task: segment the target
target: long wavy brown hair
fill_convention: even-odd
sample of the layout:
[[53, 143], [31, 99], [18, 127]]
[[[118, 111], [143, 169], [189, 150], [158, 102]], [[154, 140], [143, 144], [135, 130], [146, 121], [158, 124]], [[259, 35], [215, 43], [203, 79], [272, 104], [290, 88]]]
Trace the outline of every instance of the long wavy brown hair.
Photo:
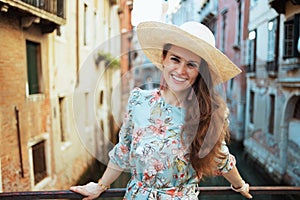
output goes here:
[[[185, 124], [183, 129], [183, 133], [186, 134], [185, 140], [185, 144], [187, 144], [190, 151], [190, 161], [199, 178], [215, 175], [218, 168], [218, 160], [226, 157], [221, 151], [222, 141], [229, 142], [229, 130], [227, 121], [225, 118], [225, 114], [227, 107], [225, 102], [220, 95], [216, 92], [214, 88], [211, 74], [209, 70], [207, 62], [205, 60], [201, 60], [201, 62], [198, 76], [191, 88], [191, 91], [184, 103], [186, 109]], [[165, 58], [172, 45], [170, 44], [165, 44], [163, 50], [163, 59]], [[161, 88], [168, 87], [166, 86], [162, 86]]]

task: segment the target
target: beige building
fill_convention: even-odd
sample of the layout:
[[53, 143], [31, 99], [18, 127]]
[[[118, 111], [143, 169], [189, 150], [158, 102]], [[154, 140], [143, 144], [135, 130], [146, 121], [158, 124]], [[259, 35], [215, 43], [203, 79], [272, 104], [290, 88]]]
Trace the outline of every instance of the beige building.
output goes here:
[[[56, 33], [51, 35], [51, 50], [49, 54], [53, 61], [50, 75], [51, 89], [51, 101], [52, 109], [53, 129], [55, 133], [61, 133], [56, 138], [61, 140], [61, 145], [53, 149], [63, 149], [60, 151], [56, 151], [57, 156], [64, 156], [64, 151], [70, 152], [70, 154], [77, 154], [77, 148], [68, 150], [68, 146], [74, 146], [72, 139], [79, 137], [81, 143], [75, 143], [75, 145], [85, 149], [93, 157], [104, 163], [107, 161], [107, 147], [110, 143], [111, 134], [113, 133], [113, 122], [111, 114], [111, 97], [112, 91], [119, 92], [118, 85], [112, 83], [118, 83], [120, 78], [119, 66], [112, 67], [112, 64], [117, 63], [120, 50], [120, 43], [118, 35], [119, 28], [118, 19], [117, 6], [115, 1], [101, 0], [103, 1], [91, 0], [84, 1], [69, 1], [67, 12], [68, 16], [66, 25], [57, 30]], [[65, 164], [60, 163], [57, 167], [65, 171], [65, 166], [73, 166], [66, 158]]]
[[[101, 161], [105, 161], [105, 151], [115, 125], [111, 117], [111, 92], [119, 93], [120, 71], [118, 65], [118, 58], [120, 49], [117, 1], [101, 0], [90, 0], [62, 1], [52, 0], [38, 1], [0, 0], [0, 37], [3, 41], [3, 48], [0, 52], [1, 109], [0, 116], [1, 121], [0, 181], [1, 185], [0, 191], [13, 191], [59, 189], [67, 189], [70, 185], [75, 184], [96, 158]], [[90, 70], [87, 74], [85, 70]]]

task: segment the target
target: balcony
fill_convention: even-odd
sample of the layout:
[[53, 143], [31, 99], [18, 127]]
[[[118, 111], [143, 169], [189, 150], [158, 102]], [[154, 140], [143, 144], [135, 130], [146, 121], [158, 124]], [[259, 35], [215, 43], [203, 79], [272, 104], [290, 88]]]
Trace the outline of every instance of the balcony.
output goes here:
[[24, 28], [28, 28], [34, 23], [38, 24], [41, 27], [42, 33], [50, 33], [54, 31], [58, 27], [66, 23], [65, 14], [65, 0], [0, 0], [0, 7], [3, 15], [5, 12], [8, 17], [16, 17], [20, 18], [21, 26]]
[[[280, 14], [285, 14], [286, 8], [286, 4], [289, 0], [269, 0], [269, 2], [270, 6], [274, 9]], [[294, 5], [300, 5], [300, 0], [291, 0], [289, 1]]]
[[270, 61], [266, 62], [266, 66], [265, 64], [266, 70], [267, 72], [270, 77], [275, 77], [277, 76], [278, 68], [278, 64], [277, 62], [273, 60], [274, 61]]
[[210, 1], [204, 1], [204, 3], [203, 5], [198, 12], [198, 13], [200, 16], [200, 21], [205, 24], [209, 24], [210, 22], [210, 21], [214, 20], [217, 15], [218, 9], [218, 2], [216, 0], [212, 0]]

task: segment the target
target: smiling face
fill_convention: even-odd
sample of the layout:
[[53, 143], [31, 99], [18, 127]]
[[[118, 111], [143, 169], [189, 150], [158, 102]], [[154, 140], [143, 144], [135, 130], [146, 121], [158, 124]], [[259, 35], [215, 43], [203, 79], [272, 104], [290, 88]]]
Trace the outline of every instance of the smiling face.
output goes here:
[[168, 88], [175, 92], [182, 92], [186, 90], [191, 87], [197, 78], [198, 74], [199, 74], [199, 70], [201, 59], [199, 56], [188, 50], [177, 46], [171, 45], [171, 47], [163, 58], [163, 75], [166, 82], [168, 86]]

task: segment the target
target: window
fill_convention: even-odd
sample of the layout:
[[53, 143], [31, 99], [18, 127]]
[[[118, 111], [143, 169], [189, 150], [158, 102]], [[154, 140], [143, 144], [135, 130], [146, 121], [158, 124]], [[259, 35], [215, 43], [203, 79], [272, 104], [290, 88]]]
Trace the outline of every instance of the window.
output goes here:
[[299, 97], [295, 105], [294, 113], [293, 114], [293, 118], [295, 118], [299, 120], [300, 120], [300, 99]]
[[99, 104], [102, 105], [103, 105], [104, 91], [102, 90], [100, 91], [99, 100]]
[[67, 101], [66, 97], [59, 97], [59, 103], [60, 121], [60, 134], [61, 142], [66, 142], [68, 138], [68, 116]]
[[65, 0], [57, 0], [56, 3], [57, 3], [56, 7], [57, 9], [56, 8], [57, 12], [57, 16], [64, 18], [65, 18]]
[[250, 123], [252, 123], [253, 125], [254, 121], [254, 105], [255, 95], [254, 91], [250, 91], [250, 97], [249, 102], [250, 100], [249, 105], [249, 113]]
[[102, 119], [100, 122], [100, 127], [103, 134], [104, 136], [104, 123]]
[[249, 34], [247, 42], [247, 49], [246, 53], [247, 59], [246, 58], [247, 68], [247, 72], [255, 72], [256, 70], [256, 43], [257, 39], [256, 34], [256, 30], [252, 30], [254, 31], [250, 31]]
[[289, 142], [291, 142], [298, 146], [300, 146], [300, 142], [299, 138], [300, 134], [299, 130], [300, 122], [300, 97], [298, 96], [294, 96], [290, 98], [295, 104], [294, 105], [294, 110], [292, 110], [291, 115], [292, 113], [291, 119], [289, 120], [289, 124], [288, 131], [289, 129], [288, 136]]
[[43, 134], [34, 136], [28, 140], [28, 157], [30, 168], [30, 178], [31, 188], [34, 190], [39, 190], [43, 188], [50, 183], [51, 179], [51, 157], [50, 153], [51, 153], [49, 145], [49, 133], [45, 133]]
[[227, 23], [227, 12], [229, 11], [225, 10], [222, 13], [222, 19], [223, 17], [221, 24], [222, 22], [222, 30], [220, 40], [221, 38], [220, 45], [220, 50], [223, 52], [225, 52], [226, 37], [226, 33], [227, 29], [226, 31], [227, 27], [226, 29]]
[[47, 177], [47, 167], [46, 163], [45, 144], [45, 140], [43, 140], [39, 142], [32, 146], [33, 167], [34, 173], [34, 184], [36, 184], [43, 180], [43, 179]]
[[284, 52], [283, 57], [286, 58], [299, 57], [299, 54], [297, 50], [297, 46], [299, 35], [299, 20], [300, 14], [296, 14], [293, 19], [289, 20], [284, 23]]
[[[86, 3], [84, 3], [83, 18], [83, 25], [82, 29], [83, 33], [83, 44], [84, 46], [88, 46], [92, 44], [93, 44], [93, 39], [95, 39], [95, 34], [96, 28], [94, 25], [96, 20], [95, 17], [93, 10], [93, 7]], [[90, 1], [86, 1], [84, 2], [88, 2]]]
[[276, 18], [268, 22], [268, 50], [266, 68], [267, 66], [267, 71], [271, 71], [276, 72], [278, 71], [278, 55], [279, 49], [278, 45], [279, 39], [279, 31], [278, 33], [279, 27], [279, 17]]
[[236, 45], [240, 46], [241, 44], [241, 39], [242, 35], [241, 37], [242, 32], [241, 34], [242, 30], [242, 5], [241, 1], [236, 2], [238, 3], [238, 9], [237, 22], [237, 26], [236, 41]]
[[40, 44], [38, 43], [32, 42], [27, 40], [26, 43], [27, 66], [27, 79], [28, 77], [27, 84], [28, 93], [29, 95], [34, 94], [38, 94], [42, 93], [42, 76], [41, 57], [41, 51]]
[[230, 91], [234, 90], [233, 89], [234, 83], [234, 79], [231, 79], [230, 82]]
[[83, 35], [84, 39], [83, 37], [84, 41], [84, 45], [87, 45], [87, 37], [88, 29], [87, 31], [88, 27], [88, 24], [87, 19], [88, 21], [88, 17], [87, 14], [88, 16], [87, 10], [88, 12], [88, 8], [87, 4], [84, 4], [84, 37]]
[[269, 111], [269, 117], [268, 132], [272, 134], [274, 133], [274, 122], [275, 114], [274, 116], [275, 112], [275, 96], [276, 95], [272, 94], [270, 96], [270, 102], [269, 106], [270, 104]]

